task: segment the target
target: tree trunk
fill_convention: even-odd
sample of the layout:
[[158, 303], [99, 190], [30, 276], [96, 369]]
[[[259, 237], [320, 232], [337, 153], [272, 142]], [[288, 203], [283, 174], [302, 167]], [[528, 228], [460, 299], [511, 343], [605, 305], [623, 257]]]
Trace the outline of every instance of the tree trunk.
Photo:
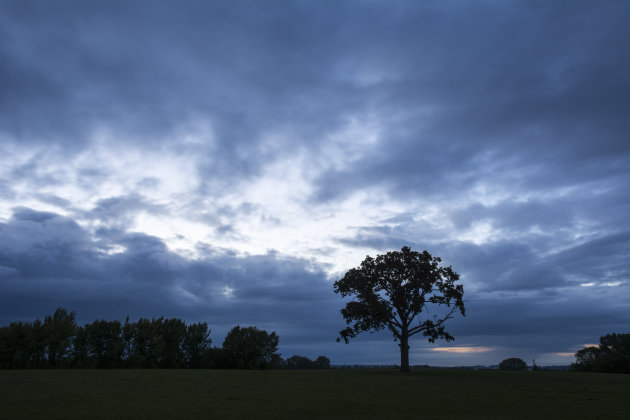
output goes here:
[[401, 372], [406, 372], [410, 371], [409, 360], [409, 354], [408, 335], [404, 332], [401, 337], [399, 347], [400, 345], [401, 357]]

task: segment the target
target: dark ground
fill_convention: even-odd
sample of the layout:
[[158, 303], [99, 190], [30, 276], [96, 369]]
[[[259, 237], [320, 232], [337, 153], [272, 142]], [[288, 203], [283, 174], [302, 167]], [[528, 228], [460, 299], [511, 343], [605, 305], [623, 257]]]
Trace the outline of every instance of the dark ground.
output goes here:
[[564, 372], [530, 372], [426, 370], [403, 374], [393, 370], [333, 370], [302, 371], [172, 370], [46, 370], [0, 371], [0, 419], [148, 419], [305, 418], [524, 419], [597, 419], [630, 418], [630, 375]]

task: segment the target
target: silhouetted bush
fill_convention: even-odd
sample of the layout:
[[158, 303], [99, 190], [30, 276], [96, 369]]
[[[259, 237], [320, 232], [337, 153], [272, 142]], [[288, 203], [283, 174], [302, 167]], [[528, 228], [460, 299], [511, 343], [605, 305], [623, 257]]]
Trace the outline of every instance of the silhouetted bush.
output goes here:
[[286, 360], [286, 368], [291, 369], [330, 369], [330, 359], [324, 355], [320, 356], [314, 361], [304, 356], [294, 355]]
[[286, 358], [286, 363], [287, 363], [286, 367], [289, 369], [315, 369], [315, 363], [307, 357], [296, 355]]
[[509, 358], [500, 362], [499, 369], [504, 370], [509, 370], [516, 371], [527, 370], [527, 366], [526, 362], [519, 358]]
[[330, 369], [330, 360], [327, 356], [321, 355], [315, 360], [316, 367], [319, 369]]

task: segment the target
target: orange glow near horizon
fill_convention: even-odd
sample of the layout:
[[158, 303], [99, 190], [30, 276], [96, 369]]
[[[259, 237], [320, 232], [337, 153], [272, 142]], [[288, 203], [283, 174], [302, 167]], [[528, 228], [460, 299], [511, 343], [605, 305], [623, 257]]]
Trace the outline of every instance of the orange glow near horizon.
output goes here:
[[488, 347], [463, 346], [462, 346], [456, 347], [439, 347], [430, 349], [433, 351], [441, 352], [460, 353], [465, 353], [463, 354], [472, 353], [478, 353], [490, 351], [494, 350], [494, 348]]

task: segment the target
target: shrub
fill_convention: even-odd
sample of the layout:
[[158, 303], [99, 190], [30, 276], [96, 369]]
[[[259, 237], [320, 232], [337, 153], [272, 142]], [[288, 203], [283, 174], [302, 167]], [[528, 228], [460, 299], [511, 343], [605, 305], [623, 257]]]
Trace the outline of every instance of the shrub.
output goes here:
[[504, 370], [510, 370], [514, 371], [527, 370], [527, 366], [526, 362], [519, 358], [509, 358], [500, 362], [499, 369]]

